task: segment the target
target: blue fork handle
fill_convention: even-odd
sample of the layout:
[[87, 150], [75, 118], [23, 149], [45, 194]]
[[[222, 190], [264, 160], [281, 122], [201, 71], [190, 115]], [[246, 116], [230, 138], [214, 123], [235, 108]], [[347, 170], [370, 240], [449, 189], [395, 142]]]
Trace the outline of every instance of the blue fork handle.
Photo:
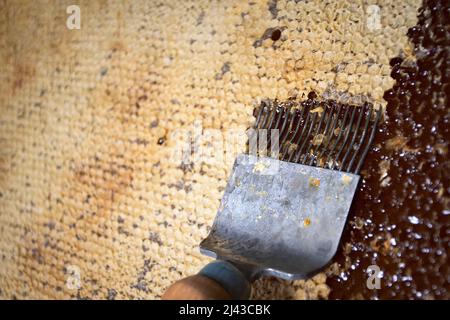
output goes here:
[[249, 299], [251, 292], [251, 287], [250, 283], [244, 274], [233, 264], [227, 261], [221, 260], [217, 260], [210, 263], [203, 268], [198, 274], [209, 278], [215, 281], [221, 285], [230, 295], [232, 299], [241, 300]]
[[163, 295], [162, 299], [169, 300], [199, 300], [218, 299], [222, 300], [229, 299], [240, 300], [249, 299], [251, 292], [250, 282], [242, 271], [232, 263], [220, 259], [210, 263], [200, 270], [197, 275], [191, 276], [178, 281], [170, 286]]

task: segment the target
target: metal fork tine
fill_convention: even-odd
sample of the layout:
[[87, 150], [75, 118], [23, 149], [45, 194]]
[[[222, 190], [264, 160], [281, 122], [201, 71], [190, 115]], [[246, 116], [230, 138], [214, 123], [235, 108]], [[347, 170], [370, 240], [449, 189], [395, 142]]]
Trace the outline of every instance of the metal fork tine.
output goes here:
[[[263, 119], [260, 124], [256, 131], [258, 131], [255, 133], [259, 134], [259, 130], [266, 129], [269, 123], [269, 121], [272, 121], [273, 119], [273, 104], [271, 101], [270, 105], [267, 106]], [[260, 136], [259, 138], [258, 136], [258, 153], [259, 152], [263, 150], [259, 150], [259, 149], [261, 146]], [[265, 145], [266, 150], [264, 150], [264, 152], [267, 152], [268, 144], [268, 140], [267, 142], [266, 140]]]
[[265, 102], [263, 106], [262, 104], [259, 109], [256, 121], [254, 126], [256, 129], [259, 125], [261, 118], [262, 115], [264, 111], [265, 106], [266, 108]]
[[[309, 107], [305, 105], [303, 105], [302, 108], [295, 131], [290, 137], [290, 139], [288, 143], [284, 145], [284, 147], [282, 151], [286, 151], [286, 148], [289, 148], [289, 146], [294, 140], [302, 124], [303, 117], [306, 109], [309, 109]], [[286, 152], [282, 152], [282, 158], [283, 160], [286, 159], [287, 154]]]
[[[280, 141], [283, 141], [283, 137], [287, 127], [289, 128], [291, 126], [292, 122], [295, 117], [295, 112], [289, 109], [288, 108], [284, 114], [284, 120], [281, 127], [280, 132]], [[291, 117], [289, 124], [291, 125], [287, 126], [287, 125], [289, 117], [290, 119]]]
[[[331, 119], [333, 119], [333, 123], [330, 129], [330, 131], [326, 131], [324, 138], [326, 139], [325, 145], [322, 148], [322, 149], [315, 158], [312, 158], [310, 164], [308, 165], [312, 165], [315, 159], [319, 161], [323, 154], [326, 149], [330, 144], [339, 118], [340, 112], [341, 114], [342, 105], [339, 105], [339, 107], [335, 115], [334, 114], [333, 115], [335, 106], [333, 103], [333, 111], [330, 115], [329, 121], [331, 121]], [[321, 146], [322, 146], [322, 142], [318, 147], [317, 151], [319, 151]]]
[[299, 145], [298, 144], [302, 141], [302, 138], [309, 123], [309, 122], [311, 115], [308, 110], [308, 114], [307, 114], [305, 119], [303, 123], [302, 129], [299, 135], [298, 134], [296, 141], [295, 139], [295, 144]]
[[368, 141], [363, 152], [355, 169], [355, 174], [358, 174], [360, 170], [364, 160], [370, 148], [375, 136], [377, 125], [381, 117], [382, 112], [382, 108], [380, 106], [377, 112], [376, 118], [372, 126], [371, 133]]
[[266, 106], [264, 110], [264, 115], [261, 120], [259, 128], [262, 129], [266, 128], [266, 124], [267, 125], [269, 120], [270, 120], [272, 108], [273, 108], [273, 102], [269, 102], [271, 103], [266, 104]]
[[[345, 106], [346, 111], [345, 111], [343, 119], [342, 119], [340, 128], [339, 133], [332, 147], [328, 152], [328, 154], [327, 158], [325, 162], [325, 166], [328, 166], [331, 170], [334, 165], [334, 163], [333, 161], [333, 165], [329, 165], [329, 162], [333, 153], [337, 146], [344, 131], [346, 120], [347, 122], [347, 117], [350, 109], [349, 106]], [[353, 120], [350, 120], [350, 124], [352, 121]]]
[[320, 116], [320, 120], [315, 131], [315, 132], [309, 140], [309, 136], [307, 137], [306, 137], [309, 141], [307, 148], [305, 149], [305, 153], [298, 159], [302, 158], [301, 162], [299, 163], [305, 164], [305, 163], [307, 159], [310, 154], [308, 150], [310, 150], [312, 147], [312, 143], [315, 136], [319, 134], [322, 127], [322, 124], [326, 116], [327, 110], [325, 105], [325, 108]]
[[262, 122], [266, 120], [265, 119], [267, 116], [267, 112], [265, 112], [265, 109], [268, 108], [268, 107], [265, 102], [262, 102], [261, 105], [260, 109], [259, 109], [257, 118], [254, 126], [253, 127], [253, 131], [251, 131], [251, 134], [248, 141], [252, 141], [253, 140], [255, 135], [257, 135], [258, 129], [259, 129]]
[[277, 112], [277, 117], [278, 115], [276, 123], [272, 129], [278, 129], [278, 127], [283, 116], [286, 113], [285, 108], [286, 107], [280, 106], [276, 112]]
[[345, 131], [345, 136], [343, 141], [338, 151], [334, 157], [334, 163], [333, 168], [335, 168], [337, 164], [341, 154], [344, 150], [350, 135], [350, 133], [352, 130], [353, 125], [354, 117], [356, 113], [357, 107], [353, 106], [351, 106], [349, 107], [353, 109], [352, 112], [351, 118], [349, 124], [346, 126]]
[[[381, 107], [376, 113], [372, 104], [366, 103], [361, 107], [342, 104], [331, 101], [320, 102], [308, 100], [300, 103], [301, 110], [295, 109], [297, 103], [292, 101], [284, 103], [265, 101], [261, 103], [256, 115], [256, 120], [249, 141], [262, 129], [270, 130], [275, 129], [279, 130], [278, 140], [280, 144], [278, 156], [280, 160], [349, 172], [358, 173], [374, 139], [377, 125], [382, 113]], [[319, 105], [325, 108], [321, 113], [311, 113], [311, 110]], [[269, 135], [266, 142], [267, 152], [271, 147], [273, 137]], [[319, 135], [323, 135], [322, 139], [316, 143], [315, 138]], [[335, 134], [336, 128], [341, 130]]]
[[317, 160], [316, 154], [320, 149], [323, 143], [323, 140], [328, 134], [331, 122], [332, 122], [334, 111], [334, 105], [332, 105], [330, 109], [329, 116], [325, 109], [324, 116], [324, 117], [327, 116], [327, 121], [326, 121], [324, 130], [323, 137], [322, 141], [318, 142], [320, 143], [314, 147], [313, 150], [312, 154], [310, 156], [310, 160], [308, 164], [309, 165], [313, 165], [313, 164], [316, 158]]
[[[304, 139], [303, 136], [303, 135], [306, 130], [307, 126], [308, 128], [308, 123], [306, 123], [303, 130], [302, 131], [302, 136], [298, 139], [298, 143], [300, 143], [303, 139], [303, 142], [299, 150], [296, 150], [291, 156], [289, 160], [290, 162], [293, 155], [296, 154], [296, 156], [294, 162], [298, 163], [299, 158], [301, 155], [303, 151], [303, 149], [306, 143], [307, 142], [312, 130], [315, 125], [315, 124], [317, 117], [317, 113], [314, 113], [310, 122], [311, 124], [307, 132], [307, 134]], [[310, 119], [310, 112], [308, 115], [308, 119]]]
[[248, 152], [251, 152], [250, 147], [250, 143], [253, 141], [254, 137], [257, 133], [259, 124], [260, 124], [261, 118], [264, 112], [264, 108], [266, 107], [266, 104], [263, 102], [262, 101], [258, 111], [255, 123], [254, 124], [252, 129], [254, 129], [249, 133], [247, 144]]
[[[366, 137], [368, 132], [369, 125], [373, 115], [373, 109], [374, 108], [369, 105], [368, 106], [368, 116], [366, 113], [366, 118], [364, 128], [359, 141], [355, 148], [354, 152], [346, 170], [348, 172], [350, 172], [351, 168], [352, 167], [355, 160], [360, 152], [360, 147], [361, 149], [362, 144]], [[343, 169], [343, 164], [342, 167]]]
[[[263, 129], [271, 129], [271, 128], [276, 117], [276, 107], [272, 106], [268, 111], [268, 114], [269, 116], [266, 122], [262, 128]], [[270, 118], [270, 122], [269, 120]]]
[[[292, 137], [290, 141], [289, 146], [293, 144], [295, 139], [295, 143], [298, 149], [298, 142], [301, 137], [302, 136], [306, 126], [309, 119], [309, 106], [303, 106], [303, 109], [301, 115], [299, 119], [299, 126], [301, 123], [302, 130], [301, 130], [299, 135], [297, 135], [300, 128], [301, 127], [297, 127], [296, 130], [295, 134]], [[294, 149], [287, 160], [288, 161], [290, 161], [295, 153], [297, 149], [295, 151]], [[308, 113], [306, 117], [307, 118], [303, 120], [304, 112], [306, 109], [307, 107], [308, 109]], [[294, 138], [297, 137], [297, 139]], [[285, 160], [287, 159], [285, 158], [284, 158]]]
[[[278, 129], [279, 124], [285, 110], [284, 107], [277, 105], [277, 106], [273, 108], [271, 112], [273, 115], [272, 119], [270, 123], [267, 128], [270, 132], [271, 130], [274, 129]], [[272, 142], [271, 137], [272, 137], [271, 133], [269, 132], [268, 136], [267, 137], [268, 141], [267, 146], [267, 152], [269, 152], [269, 148], [271, 151], [271, 146]], [[274, 124], [274, 120], [277, 119], [275, 123], [275, 126]], [[278, 139], [279, 141], [279, 136]]]
[[[360, 107], [359, 114], [356, 126], [353, 133], [352, 137], [341, 162], [339, 169], [341, 172], [349, 155], [354, 146], [355, 141], [359, 130], [362, 118], [365, 113], [365, 106], [361, 107], [363, 108]], [[348, 139], [349, 136], [347, 136], [342, 147], [342, 150], [344, 150], [347, 143]], [[349, 132], [351, 132], [353, 128], [350, 125]]]

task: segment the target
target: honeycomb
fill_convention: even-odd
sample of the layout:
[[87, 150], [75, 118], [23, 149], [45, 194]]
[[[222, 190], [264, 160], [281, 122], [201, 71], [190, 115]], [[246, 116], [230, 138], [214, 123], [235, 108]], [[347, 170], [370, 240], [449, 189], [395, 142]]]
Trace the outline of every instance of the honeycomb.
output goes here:
[[[0, 242], [0, 298], [157, 299], [172, 282], [197, 272], [209, 260], [198, 252], [198, 243], [206, 236], [220, 202], [232, 161], [178, 162], [171, 159], [177, 142], [174, 132], [199, 128], [225, 134], [229, 130], [245, 131], [253, 122], [252, 109], [264, 99], [284, 100], [314, 91], [321, 97], [352, 103], [364, 101], [385, 107], [384, 92], [394, 85], [389, 60], [396, 56], [414, 56], [406, 33], [416, 22], [420, 0], [402, 2], [390, 0], [326, 1], [276, 1], [272, 0], [230, 1], [77, 1], [81, 14], [81, 30], [71, 30], [66, 27], [68, 1], [3, 1], [0, 7]], [[328, 297], [331, 287], [346, 293], [345, 287], [321, 273], [312, 279], [295, 283], [263, 278], [255, 284], [253, 296], [264, 298], [314, 299]], [[245, 150], [246, 138], [237, 140], [236, 153]]]

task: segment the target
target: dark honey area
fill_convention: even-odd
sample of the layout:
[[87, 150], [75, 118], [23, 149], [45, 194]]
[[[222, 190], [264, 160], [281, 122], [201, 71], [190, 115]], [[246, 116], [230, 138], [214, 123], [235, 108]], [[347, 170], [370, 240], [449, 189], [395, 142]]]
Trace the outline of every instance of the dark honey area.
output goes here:
[[[449, 243], [450, 160], [448, 155], [450, 113], [448, 103], [450, 92], [450, 1], [424, 1], [418, 17], [418, 24], [407, 32], [414, 47], [415, 60], [398, 57], [391, 60], [392, 71], [391, 75], [396, 81], [394, 87], [383, 95], [387, 103], [386, 120], [380, 125], [373, 147], [365, 161], [361, 174], [364, 178], [357, 193], [335, 261], [341, 266], [327, 281], [331, 289], [330, 299], [365, 298], [393, 299], [448, 299], [450, 275], [447, 259]], [[365, 271], [369, 265], [378, 265], [383, 272], [381, 280], [381, 290], [368, 290], [366, 283], [368, 275]]]

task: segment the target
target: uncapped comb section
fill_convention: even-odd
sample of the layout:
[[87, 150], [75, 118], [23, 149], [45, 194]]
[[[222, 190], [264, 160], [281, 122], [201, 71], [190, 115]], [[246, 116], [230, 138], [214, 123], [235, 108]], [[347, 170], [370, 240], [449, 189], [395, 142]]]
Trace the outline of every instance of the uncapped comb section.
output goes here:
[[[262, 130], [268, 130], [277, 129], [279, 137], [279, 151], [278, 156], [280, 160], [354, 173], [358, 173], [367, 154], [376, 132], [377, 124], [381, 116], [381, 109], [375, 110], [372, 104], [366, 102], [361, 106], [356, 106], [338, 103], [332, 100], [317, 101], [315, 93], [311, 92], [308, 96], [308, 99], [301, 102], [290, 101], [286, 102], [270, 101], [263, 101], [259, 107], [255, 109], [256, 121], [252, 129], [250, 141], [255, 141], [255, 135], [260, 139], [264, 137], [257, 134]], [[268, 154], [271, 147], [270, 133], [267, 133], [267, 150], [257, 150], [261, 154]]]

